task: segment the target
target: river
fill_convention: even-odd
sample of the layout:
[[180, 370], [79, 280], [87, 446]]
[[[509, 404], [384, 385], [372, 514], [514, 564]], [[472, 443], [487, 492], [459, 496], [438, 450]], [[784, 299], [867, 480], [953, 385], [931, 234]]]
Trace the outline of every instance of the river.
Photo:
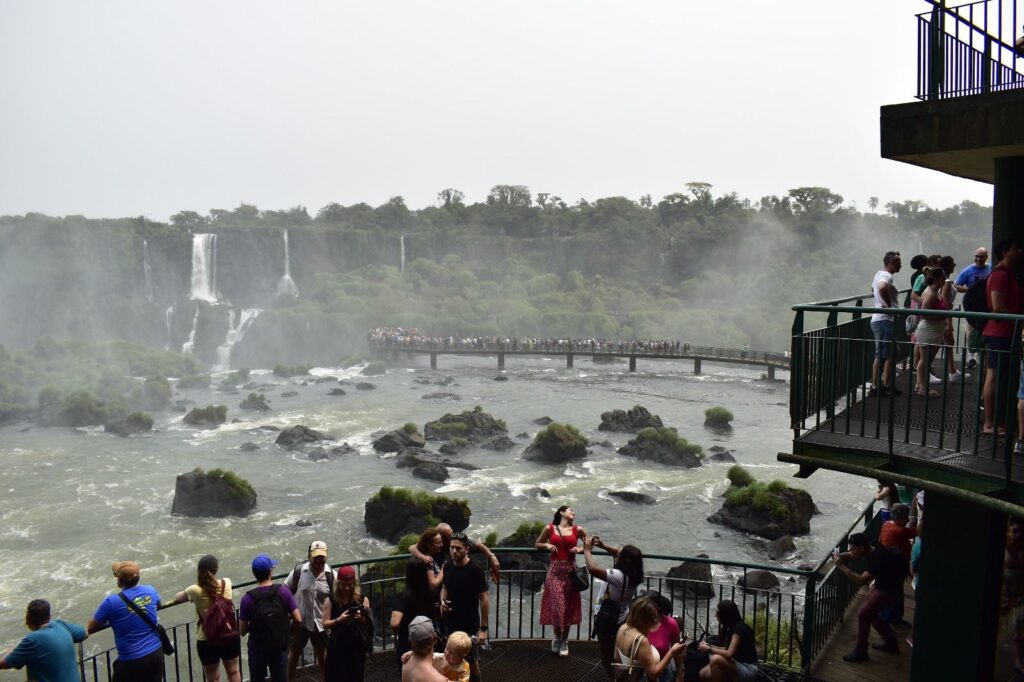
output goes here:
[[[312, 539], [327, 541], [331, 563], [386, 554], [392, 547], [367, 536], [362, 523], [364, 502], [383, 484], [420, 488], [467, 499], [473, 512], [469, 532], [482, 539], [490, 530], [506, 536], [522, 522], [549, 518], [560, 503], [575, 507], [578, 523], [615, 545], [631, 541], [650, 552], [768, 562], [762, 541], [705, 521], [720, 506], [729, 464], [711, 464], [692, 470], [635, 461], [594, 443], [586, 460], [561, 467], [521, 461], [520, 455], [528, 441], [514, 436], [539, 430], [532, 420], [544, 416], [575, 425], [593, 441], [623, 445], [631, 436], [597, 431], [602, 411], [642, 404], [693, 443], [726, 446], [760, 480], [780, 478], [811, 493], [822, 514], [813, 517], [811, 535], [796, 539], [797, 550], [785, 565], [820, 560], [870, 496], [872, 482], [823, 470], [806, 480], [792, 478], [796, 467], [776, 462], [776, 453], [789, 450], [788, 382], [761, 380], [763, 369], [704, 363], [704, 375], [693, 375], [691, 362], [640, 360], [637, 373], [629, 372], [626, 364], [596, 364], [577, 356], [575, 369], [566, 369], [564, 358], [507, 358], [506, 382], [497, 381], [496, 358], [439, 356], [440, 369], [430, 370], [425, 357], [410, 359], [379, 377], [360, 378], [357, 369], [316, 368], [311, 377], [279, 378], [266, 371], [253, 371], [253, 382], [272, 385], [265, 391], [273, 412], [257, 413], [237, 409], [243, 395], [225, 395], [209, 390], [175, 391], [175, 398], [228, 405], [230, 423], [212, 431], [184, 427], [179, 413], [156, 414], [153, 434], [124, 439], [96, 429], [27, 428], [20, 424], [0, 429], [0, 457], [5, 465], [1, 511], [0, 648], [11, 646], [23, 635], [23, 608], [31, 598], [49, 598], [57, 616], [84, 624], [104, 595], [116, 587], [109, 571], [112, 560], [131, 559], [140, 563], [144, 582], [153, 583], [166, 601], [194, 580], [197, 557], [210, 552], [221, 558], [221, 574], [239, 582], [250, 579], [249, 562], [257, 553], [266, 552], [287, 567], [301, 558]], [[476, 405], [506, 422], [517, 448], [501, 453], [472, 449], [457, 456], [480, 470], [452, 470], [452, 478], [442, 485], [416, 479], [371, 449], [371, 435], [413, 421], [419, 426], [444, 414], [472, 409]], [[170, 516], [176, 475], [198, 467], [231, 469], [250, 481], [258, 493], [258, 510], [248, 518], [198, 519]], [[359, 454], [317, 463], [274, 447], [275, 432], [257, 428], [296, 424], [326, 431], [358, 448]], [[725, 436], [703, 428], [703, 411], [720, 404], [735, 413], [734, 430]], [[658, 499], [656, 506], [630, 505], [608, 497], [608, 489], [642, 490]], [[346, 396], [327, 396], [337, 379], [366, 380], [377, 387], [366, 392], [345, 384]], [[425, 400], [420, 396], [438, 390], [457, 393], [462, 400]], [[523, 496], [523, 488], [546, 487], [552, 499]], [[455, 380], [447, 388], [414, 382], [420, 377]], [[251, 441], [261, 449], [243, 453], [238, 446]], [[313, 527], [296, 527], [301, 518], [316, 522]]]

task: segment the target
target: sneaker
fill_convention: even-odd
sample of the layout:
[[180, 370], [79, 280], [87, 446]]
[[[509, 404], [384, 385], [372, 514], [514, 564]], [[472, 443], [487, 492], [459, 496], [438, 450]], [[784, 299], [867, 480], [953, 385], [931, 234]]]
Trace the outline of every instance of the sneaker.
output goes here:
[[856, 663], [870, 660], [867, 650], [856, 648], [849, 653], [843, 656], [843, 660], [850, 663]]
[[896, 397], [904, 395], [901, 389], [882, 385], [882, 394], [884, 397], [888, 397], [892, 396]]
[[878, 393], [878, 391], [876, 387], [871, 387], [868, 391], [867, 395], [869, 396], [867, 397], [876, 397]]
[[1024, 455], [1024, 441], [1018, 440], [1015, 445], [1013, 453], [1016, 455]]
[[942, 383], [942, 379], [932, 374], [930, 375], [929, 376], [929, 383], [934, 385], [936, 384], [940, 384]]
[[560, 641], [557, 637], [552, 639], [551, 645], [551, 649], [552, 653], [558, 654], [560, 649]]
[[568, 643], [568, 639], [562, 639], [558, 651], [558, 655], [561, 657], [567, 657], [569, 654]]
[[956, 371], [948, 375], [948, 383], [957, 383], [961, 381], [963, 376], [961, 372]]
[[870, 648], [877, 650], [885, 652], [894, 653], [899, 653], [899, 647], [896, 641], [884, 643], [872, 643]]
[[977, 361], [975, 358], [971, 358], [968, 362], [967, 367], [968, 369], [972, 370], [977, 368]]

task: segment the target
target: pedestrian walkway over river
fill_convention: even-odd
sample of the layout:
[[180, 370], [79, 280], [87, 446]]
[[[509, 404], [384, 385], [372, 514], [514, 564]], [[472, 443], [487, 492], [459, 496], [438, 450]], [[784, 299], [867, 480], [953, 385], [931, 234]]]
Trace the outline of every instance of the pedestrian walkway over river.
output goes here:
[[589, 357], [597, 361], [627, 357], [630, 371], [636, 371], [638, 359], [693, 360], [695, 374], [701, 374], [703, 361], [766, 367], [768, 379], [774, 379], [776, 369], [790, 370], [790, 359], [787, 353], [776, 353], [758, 350], [697, 346], [677, 340], [626, 340], [558, 338], [476, 337], [467, 338], [452, 336], [430, 337], [421, 335], [414, 329], [391, 328], [370, 330], [367, 344], [380, 357], [403, 353], [416, 354], [429, 354], [432, 368], [436, 368], [438, 355], [496, 355], [498, 368], [504, 368], [506, 356], [565, 356], [567, 368], [573, 367], [575, 356]]

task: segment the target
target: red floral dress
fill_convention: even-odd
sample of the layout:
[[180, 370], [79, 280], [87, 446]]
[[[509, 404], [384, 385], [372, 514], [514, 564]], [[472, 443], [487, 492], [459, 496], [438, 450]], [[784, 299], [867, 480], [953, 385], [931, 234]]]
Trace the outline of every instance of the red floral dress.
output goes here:
[[543, 589], [539, 621], [541, 625], [551, 625], [560, 630], [580, 623], [582, 618], [581, 594], [571, 586], [570, 577], [575, 567], [575, 556], [568, 553], [570, 549], [577, 546], [578, 540], [577, 529], [574, 525], [570, 532], [561, 534], [554, 524], [549, 524], [549, 542], [557, 548], [557, 552], [551, 559]]

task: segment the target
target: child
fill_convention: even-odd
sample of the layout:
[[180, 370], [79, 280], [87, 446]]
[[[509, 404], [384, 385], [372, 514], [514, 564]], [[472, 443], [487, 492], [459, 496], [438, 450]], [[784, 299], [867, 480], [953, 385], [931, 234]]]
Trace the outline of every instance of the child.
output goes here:
[[[470, 682], [470, 665], [465, 659], [472, 649], [472, 640], [466, 632], [456, 631], [449, 635], [444, 653], [433, 653], [432, 662], [433, 668], [447, 680], [462, 682]], [[402, 656], [403, 670], [408, 663], [414, 652], [407, 652]]]

